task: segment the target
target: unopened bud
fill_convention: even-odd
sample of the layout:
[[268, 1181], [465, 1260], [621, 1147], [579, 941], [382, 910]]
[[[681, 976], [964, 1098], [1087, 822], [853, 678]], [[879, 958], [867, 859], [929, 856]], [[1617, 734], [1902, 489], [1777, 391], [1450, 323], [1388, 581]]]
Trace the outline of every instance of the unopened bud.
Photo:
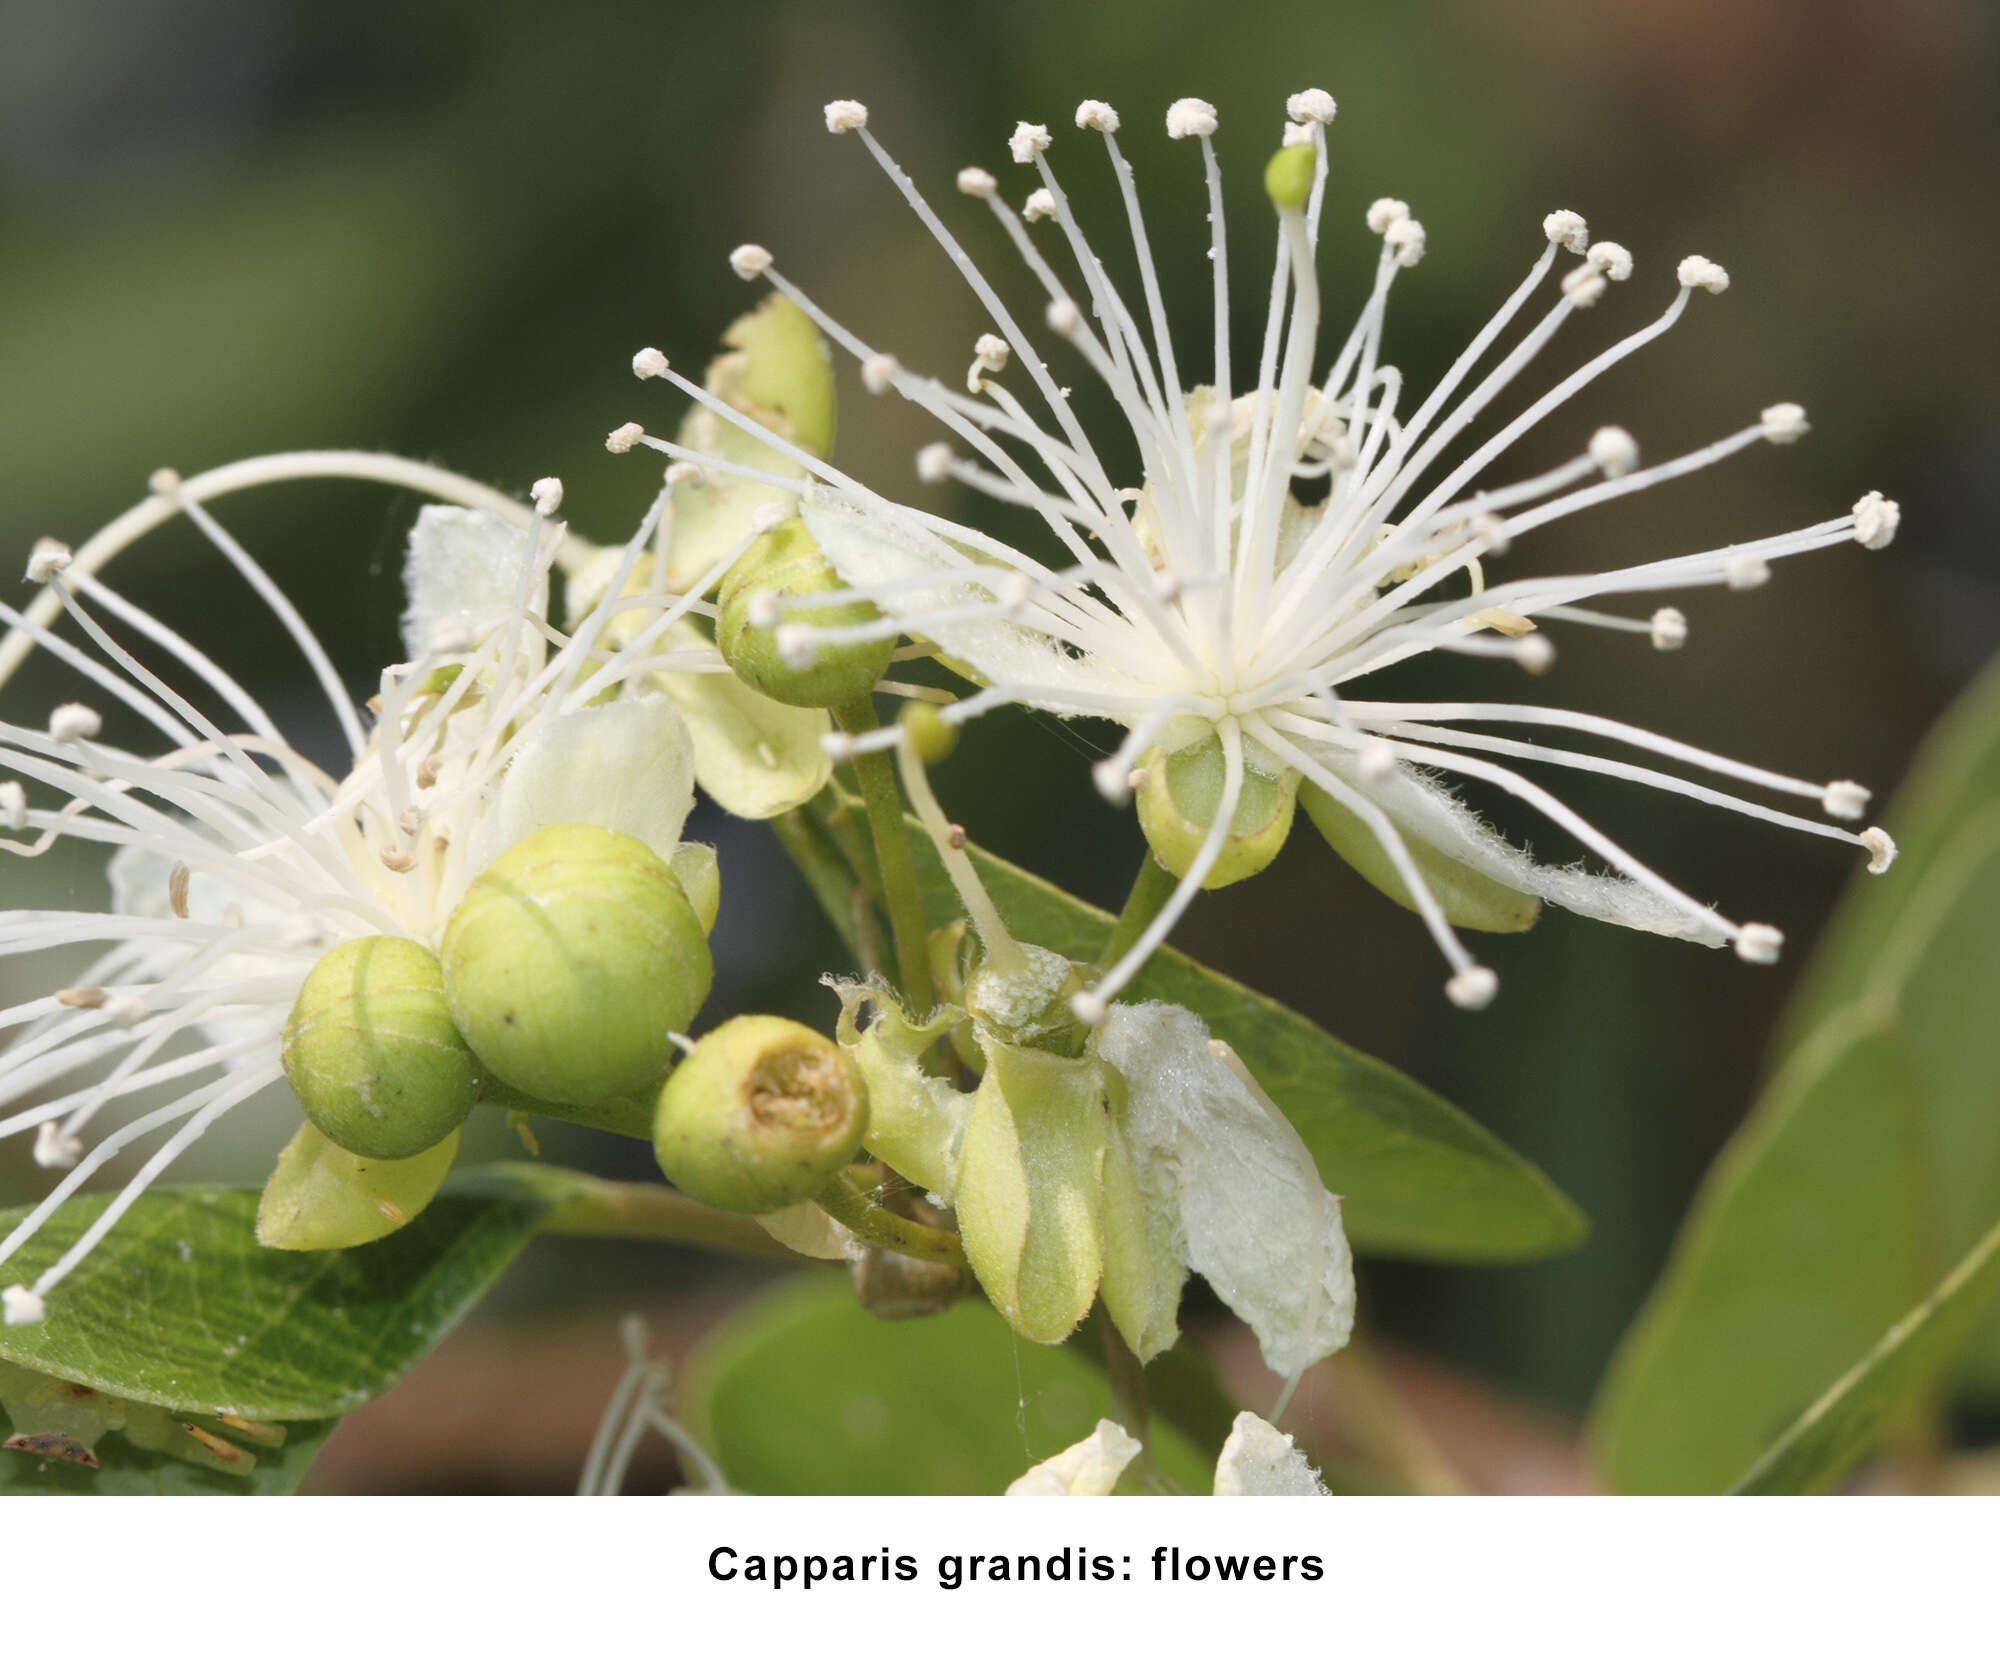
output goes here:
[[887, 669], [895, 645], [892, 637], [820, 645], [812, 636], [822, 629], [849, 628], [880, 620], [880, 612], [868, 601], [798, 611], [777, 630], [755, 625], [769, 610], [759, 596], [770, 595], [779, 600], [837, 591], [841, 582], [803, 524], [794, 518], [760, 539], [730, 571], [721, 588], [716, 644], [740, 679], [776, 701], [803, 707], [838, 707], [866, 695]]
[[701, 1039], [661, 1089], [655, 1116], [654, 1147], [662, 1172], [688, 1196], [718, 1209], [761, 1215], [808, 1199], [858, 1152], [867, 1124], [867, 1090], [857, 1065], [834, 1040], [795, 1022], [766, 1014], [734, 1017]]
[[304, 980], [283, 1031], [281, 1053], [286, 1078], [310, 1122], [336, 1146], [362, 1157], [393, 1160], [412, 1157], [441, 1142], [466, 1119], [475, 1101], [476, 1062], [447, 1004], [439, 960], [416, 942], [388, 935], [343, 942], [321, 958]]
[[711, 988], [712, 962], [700, 918], [669, 865], [634, 837], [585, 823], [541, 828], [502, 854], [473, 882], [446, 926], [442, 952], [445, 995], [460, 1030], [482, 1064], [504, 1083], [540, 1100], [588, 1107], [649, 1097], [673, 1061], [673, 1038], [693, 1020]]
[[[1139, 824], [1161, 865], [1178, 877], [1185, 875], [1208, 836], [1222, 796], [1226, 768], [1220, 739], [1213, 735], [1165, 757], [1156, 748], [1146, 758], [1136, 793]], [[1271, 863], [1287, 839], [1293, 820], [1298, 779], [1294, 772], [1274, 778], [1246, 769], [1238, 802], [1220, 854], [1202, 885], [1210, 890], [1255, 876]]]

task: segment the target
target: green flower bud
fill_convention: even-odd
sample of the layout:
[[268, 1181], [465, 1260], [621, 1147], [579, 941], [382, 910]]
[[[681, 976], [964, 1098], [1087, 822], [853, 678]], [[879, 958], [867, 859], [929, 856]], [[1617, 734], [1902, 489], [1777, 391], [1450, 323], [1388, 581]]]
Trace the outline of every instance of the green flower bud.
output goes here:
[[742, 680], [776, 701], [802, 707], [836, 708], [866, 695], [887, 669], [895, 644], [891, 638], [818, 645], [812, 636], [821, 630], [849, 628], [877, 621], [881, 613], [867, 601], [796, 612], [772, 626], [760, 612], [772, 601], [838, 591], [842, 583], [802, 523], [792, 518], [764, 536], [732, 567], [721, 587], [716, 642], [725, 660]]
[[475, 1102], [476, 1064], [448, 1005], [438, 959], [415, 942], [388, 935], [343, 942], [325, 955], [307, 975], [284, 1028], [281, 1051], [286, 1078], [310, 1122], [335, 1145], [365, 1159], [411, 1158], [444, 1140], [465, 1120]]
[[1311, 144], [1292, 144], [1279, 149], [1270, 159], [1264, 174], [1265, 188], [1273, 203], [1281, 212], [1302, 210], [1309, 198], [1317, 163], [1316, 147]]
[[918, 758], [928, 765], [935, 765], [948, 758], [957, 746], [960, 729], [944, 719], [934, 704], [917, 699], [905, 702], [898, 715], [898, 724], [913, 744]]
[[447, 924], [443, 942], [444, 997], [475, 1055], [500, 1081], [544, 1101], [592, 1107], [651, 1096], [673, 1060], [673, 1037], [690, 1023], [709, 993], [713, 966], [701, 921], [668, 864], [635, 838], [590, 825], [568, 824], [539, 829], [502, 854], [473, 882]]
[[698, 1201], [728, 1211], [763, 1215], [809, 1198], [858, 1152], [868, 1122], [868, 1093], [860, 1071], [838, 1043], [800, 1024], [773, 1016], [752, 1015], [733, 1018], [704, 1037], [674, 1071], [659, 1095], [653, 1144], [661, 1169], [678, 1188]]
[[[1140, 827], [1160, 863], [1177, 877], [1185, 874], [1208, 835], [1223, 792], [1225, 761], [1219, 737], [1211, 735], [1168, 756], [1155, 749], [1143, 761], [1144, 781], [1136, 793]], [[1274, 778], [1247, 767], [1229, 833], [1203, 887], [1213, 890], [1257, 875], [1273, 861], [1289, 836], [1295, 809], [1299, 776], [1289, 771]]]

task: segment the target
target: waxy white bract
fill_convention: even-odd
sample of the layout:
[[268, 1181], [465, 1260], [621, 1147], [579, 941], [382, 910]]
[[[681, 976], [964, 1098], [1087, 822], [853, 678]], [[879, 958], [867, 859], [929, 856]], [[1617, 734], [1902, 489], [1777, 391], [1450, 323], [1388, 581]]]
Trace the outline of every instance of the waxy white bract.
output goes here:
[[[1199, 142], [1213, 275], [1213, 353], [1200, 385], [1178, 363], [1117, 113], [1096, 99], [1079, 105], [1075, 124], [1105, 150], [1123, 198], [1139, 299], [1122, 291], [1068, 205], [1048, 127], [1022, 123], [1008, 149], [1033, 180], [1018, 212], [985, 168], [962, 169], [956, 188], [990, 212], [1036, 288], [1054, 350], [1037, 341], [871, 130], [866, 106], [846, 99], [827, 106], [828, 130], [860, 138], [991, 318], [963, 381], [918, 375], [820, 310], [761, 246], [737, 250], [735, 270], [785, 293], [861, 365], [865, 386], [917, 402], [952, 434], [918, 454], [923, 481], [952, 480], [1032, 513], [1048, 556], [882, 496], [815, 458], [774, 442], [810, 479], [752, 476], [797, 495], [804, 521], [842, 577], [886, 614], [880, 625], [819, 631], [792, 624], [793, 649], [906, 631], [970, 668], [985, 688], [943, 710], [955, 722], [1008, 703], [1122, 723], [1130, 735], [1095, 771], [1107, 798], [1127, 799], [1132, 767], [1153, 748], [1218, 738], [1227, 766], [1219, 812], [1177, 890], [1130, 950], [1076, 1006], [1095, 1023], [1182, 914], [1220, 854], [1246, 774], [1297, 775], [1364, 826], [1451, 965], [1448, 994], [1463, 1007], [1489, 1002], [1498, 980], [1471, 958], [1420, 865], [1443, 858], [1502, 889], [1618, 923], [1775, 957], [1777, 930], [1730, 920], [1677, 888], [1505, 760], [1593, 770], [1864, 848], [1877, 872], [1894, 856], [1888, 837], [1798, 815], [1657, 769], [1481, 729], [1509, 725], [1604, 740], [1852, 819], [1868, 798], [1858, 784], [1792, 779], [1587, 713], [1513, 702], [1370, 702], [1360, 688], [1368, 674], [1428, 651], [1495, 657], [1532, 672], [1550, 666], [1549, 623], [1620, 629], [1672, 650], [1687, 638], [1686, 616], [1670, 606], [1634, 616], [1590, 609], [1593, 601], [1763, 582], [1776, 560], [1853, 540], [1878, 549], [1895, 534], [1896, 505], [1871, 492], [1849, 511], [1798, 531], [1597, 574], [1495, 580], [1490, 565], [1541, 526], [1806, 430], [1804, 410], [1785, 402], [1703, 449], [1642, 469], [1635, 440], [1616, 427], [1590, 435], [1573, 460], [1534, 477], [1489, 482], [1496, 462], [1576, 393], [1679, 321], [1697, 289], [1719, 295], [1730, 279], [1711, 258], [1685, 257], [1664, 310], [1476, 442], [1471, 429], [1571, 317], [1634, 276], [1634, 257], [1564, 210], [1549, 214], [1530, 272], [1415, 409], [1382, 346], [1389, 289], [1425, 253], [1427, 234], [1402, 201], [1378, 200], [1365, 217], [1383, 243], [1371, 292], [1323, 374], [1316, 258], [1333, 99], [1315, 89], [1289, 99], [1284, 143], [1312, 147], [1279, 183], [1277, 241], [1256, 378], [1240, 391], [1230, 361], [1231, 282], [1213, 106], [1184, 98], [1167, 113], [1169, 137]], [[1502, 840], [1454, 795], [1463, 778], [1521, 799], [1613, 872], [1545, 866]], [[1071, 407], [1064, 375], [1073, 359], [1102, 380], [1122, 411], [1139, 476], [1097, 448]], [[682, 375], [661, 376], [747, 431], [757, 430]], [[1545, 306], [1504, 346], [1501, 339], [1565, 261]], [[891, 733], [828, 740], [838, 753], [896, 740]], [[670, 456], [730, 468], [669, 442], [643, 439]], [[1307, 480], [1326, 495], [1304, 506], [1293, 488]]]
[[[532, 510], [466, 479], [397, 457], [318, 453], [257, 458], [188, 480], [157, 474], [153, 495], [76, 551], [39, 544], [29, 572], [46, 590], [26, 615], [1, 605], [0, 676], [38, 645], [157, 733], [155, 747], [116, 746], [90, 705], [64, 705], [46, 730], [0, 722], [4, 850], [32, 858], [67, 838], [110, 848], [111, 908], [0, 913], [0, 949], [13, 956], [99, 946], [95, 961], [0, 1015], [10, 1035], [0, 1107], [56, 1088], [55, 1096], [0, 1119], [0, 1137], [35, 1132], [37, 1162], [69, 1173], [0, 1243], [4, 1263], [105, 1163], [146, 1136], [167, 1137], [72, 1246], [32, 1282], [4, 1288], [6, 1323], [39, 1322], [46, 1297], [162, 1172], [215, 1121], [281, 1077], [281, 1030], [303, 979], [327, 949], [351, 937], [400, 934], [432, 949], [472, 877], [516, 839], [550, 822], [593, 822], [636, 836], [671, 859], [693, 796], [689, 734], [669, 697], [649, 694], [661, 674], [724, 671], [714, 652], [661, 648], [691, 601], [607, 597], [561, 632], [548, 622], [548, 575], [565, 527], [553, 520], [561, 485], [541, 480]], [[292, 478], [369, 478], [459, 503], [424, 508], [410, 539], [404, 662], [383, 672], [372, 730], [302, 617], [203, 503], [233, 490]], [[183, 513], [268, 604], [317, 680], [352, 759], [344, 778], [322, 772], [221, 665], [105, 584], [95, 572], [144, 532]], [[130, 1096], [167, 1090], [172, 1098], [85, 1147], [82, 1131]], [[654, 525], [649, 515], [601, 590], [623, 595]], [[609, 645], [608, 626], [636, 608], [645, 620]], [[58, 607], [82, 638], [52, 626]]]

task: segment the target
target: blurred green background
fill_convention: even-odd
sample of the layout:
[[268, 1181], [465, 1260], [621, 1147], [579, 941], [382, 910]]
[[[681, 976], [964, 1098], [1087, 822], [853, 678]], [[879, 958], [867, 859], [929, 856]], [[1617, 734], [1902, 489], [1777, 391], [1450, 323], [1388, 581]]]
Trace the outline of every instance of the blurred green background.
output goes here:
[[[1405, 197], [1430, 230], [1429, 257], [1396, 284], [1388, 351], [1422, 389], [1537, 255], [1544, 212], [1570, 206], [1637, 254], [1639, 276], [1570, 330], [1529, 392], [1653, 314], [1686, 251], [1723, 261], [1735, 282], [1521, 446], [1521, 474], [1616, 420], [1658, 458], [1741, 426], [1780, 398], [1808, 407], [1813, 437], [1565, 524], [1515, 552], [1543, 569], [1619, 563], [1738, 540], [1835, 515], [1870, 487], [1902, 501], [1903, 536], [1883, 555], [1846, 547], [1787, 565], [1760, 591], [1695, 595], [1688, 648], [1658, 656], [1615, 636], [1572, 638], [1539, 696], [1620, 716], [1790, 772], [1893, 787], [1919, 734], [2000, 639], [2000, 579], [1987, 522], [2000, 442], [1998, 268], [2000, 13], [1985, 0], [1462, 0], [1444, 4], [894, 3], [281, 4], [274, 0], [6, 0], [0, 22], [0, 547], [82, 537], [143, 493], [147, 472], [302, 446], [377, 447], [432, 458], [512, 490], [556, 472], [582, 535], [624, 534], [658, 474], [601, 443], [625, 419], [667, 429], [679, 408], [627, 368], [642, 343], [695, 364], [748, 299], [724, 255], [752, 238], [871, 344], [953, 376], [982, 320], [929, 239], [855, 145], [828, 137], [818, 111], [834, 95], [868, 101], [875, 131], [951, 214], [956, 167], [986, 164], [1018, 195], [1004, 142], [1016, 118], [1047, 121], [1066, 183], [1087, 215], [1115, 202], [1100, 158], [1062, 137], [1080, 97], [1120, 107], [1186, 362], [1208, 328], [1200, 171], [1158, 123], [1171, 98], [1197, 93], [1218, 105], [1240, 298], [1269, 254], [1259, 173], [1291, 90], [1319, 83], [1339, 99], [1322, 266], [1329, 314], [1342, 331], [1376, 257], [1360, 217], [1376, 195]], [[1567, 1410], [1580, 1405], [1659, 1264], [1694, 1181], [1751, 1099], [1786, 991], [1855, 862], [1834, 846], [1588, 779], [1563, 794], [1695, 893], [1787, 932], [1788, 962], [1774, 970], [1561, 916], [1490, 948], [1504, 993], [1482, 1018], [1454, 1013], [1424, 930], [1353, 877], [1303, 828], [1271, 873], [1198, 906], [1178, 942], [1423, 1079], [1539, 1162], [1593, 1217], [1591, 1241], [1559, 1263], [1475, 1272], [1368, 1263], [1364, 1305], [1382, 1329], [1460, 1369]], [[458, 1345], [334, 1444], [327, 1483], [406, 1488], [564, 1486], [615, 1371], [613, 1317], [636, 1302], [655, 1309], [673, 1348], [750, 1280], [707, 1259], [568, 1246], [537, 1249]], [[1105, 904], [1122, 895], [1140, 843], [1087, 782], [1103, 734], [1012, 713], [990, 719], [937, 774], [948, 808], [990, 846]], [[358, 686], [396, 653], [400, 550], [413, 503], [365, 485], [299, 485], [227, 502], [221, 514], [280, 576]], [[834, 947], [768, 833], [703, 812], [693, 833], [719, 842], [726, 882], [713, 1017], [757, 1005], [828, 1019]], [[278, 633], [191, 534], [158, 535], [113, 568], [120, 587], [198, 633], [303, 735], [322, 725]], [[926, 424], [845, 380], [839, 459], [862, 478], [904, 491]], [[282, 1107], [185, 1166], [193, 1176], [259, 1180], [284, 1133]], [[94, 902], [96, 871], [54, 861], [0, 871], [8, 903]], [[44, 664], [7, 690], [11, 717], [32, 720], [70, 688]], [[0, 1143], [0, 1206], [43, 1190], [20, 1139]], [[577, 1140], [548, 1150], [638, 1175], [644, 1152]], [[1017, 275], [980, 216], [959, 215], [990, 271]], [[1238, 307], [1238, 375], [1253, 361], [1262, 314]], [[1425, 668], [1426, 688], [1492, 683]]]

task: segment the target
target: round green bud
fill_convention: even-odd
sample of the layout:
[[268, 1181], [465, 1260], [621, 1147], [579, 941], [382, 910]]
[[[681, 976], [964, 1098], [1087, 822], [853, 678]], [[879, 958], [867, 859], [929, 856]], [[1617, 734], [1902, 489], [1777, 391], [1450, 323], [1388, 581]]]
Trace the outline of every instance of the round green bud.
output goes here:
[[904, 703], [898, 714], [898, 723], [913, 745], [918, 758], [926, 765], [935, 765], [948, 758], [958, 744], [959, 728], [945, 720], [934, 703], [912, 698]]
[[474, 1054], [501, 1082], [541, 1100], [584, 1107], [649, 1098], [673, 1060], [673, 1037], [691, 1022], [709, 992], [713, 966], [701, 921], [668, 864], [633, 837], [590, 825], [549, 826], [526, 837], [492, 862], [470, 887], [446, 926], [442, 949], [444, 997]]
[[773, 608], [784, 600], [840, 591], [841, 581], [799, 519], [790, 519], [759, 539], [731, 569], [720, 588], [716, 639], [720, 652], [740, 679], [776, 701], [800, 707], [835, 708], [865, 697], [887, 669], [895, 646], [892, 638], [820, 644], [814, 636], [825, 630], [850, 628], [879, 621], [881, 614], [868, 600], [774, 615]]
[[1281, 212], [1302, 210], [1308, 202], [1317, 166], [1317, 150], [1313, 144], [1292, 144], [1279, 149], [1271, 158], [1266, 167], [1264, 181], [1268, 195]]
[[[1167, 756], [1155, 748], [1143, 762], [1144, 781], [1136, 791], [1139, 824], [1159, 863], [1176, 876], [1184, 876], [1207, 837], [1224, 792], [1225, 760], [1219, 738], [1211, 736]], [[1293, 772], [1274, 778], [1246, 768], [1237, 806], [1219, 857], [1202, 885], [1206, 890], [1224, 887], [1259, 873], [1274, 860], [1289, 834], [1295, 812], [1298, 778]]]
[[683, 1193], [716, 1209], [762, 1215], [807, 1200], [857, 1153], [867, 1126], [867, 1089], [858, 1067], [837, 1043], [806, 1026], [772, 1015], [737, 1016], [705, 1036], [676, 1068], [659, 1094], [653, 1144], [661, 1170]]
[[386, 1160], [409, 1159], [445, 1140], [468, 1117], [476, 1098], [477, 1064], [448, 1007], [438, 958], [418, 943], [390, 935], [343, 942], [321, 958], [304, 980], [284, 1028], [280, 1051], [286, 1078], [310, 1122], [333, 1144], [359, 1157]]

